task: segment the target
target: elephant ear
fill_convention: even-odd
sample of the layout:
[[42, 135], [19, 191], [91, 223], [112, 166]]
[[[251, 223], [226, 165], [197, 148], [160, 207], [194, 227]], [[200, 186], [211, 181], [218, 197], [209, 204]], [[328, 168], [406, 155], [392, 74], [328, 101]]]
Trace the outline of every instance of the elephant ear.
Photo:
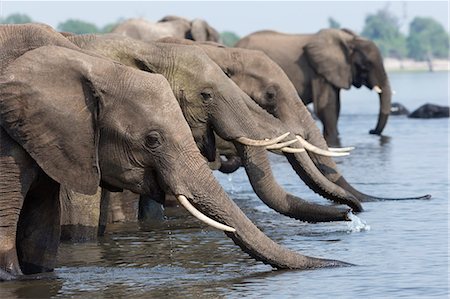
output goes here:
[[193, 40], [198, 41], [204, 42], [207, 41], [211, 41], [218, 42], [220, 36], [218, 32], [213, 28], [205, 21], [201, 19], [194, 19], [191, 23], [191, 35]]
[[207, 25], [206, 21], [200, 19], [196, 19], [191, 22], [191, 35], [193, 40], [198, 41], [206, 41], [208, 37], [207, 29], [208, 25]]
[[84, 55], [76, 51], [58, 47], [46, 46], [28, 52], [17, 59], [8, 67], [0, 78], [0, 107], [1, 125], [30, 155], [38, 164], [46, 174], [62, 185], [77, 192], [87, 194], [95, 194], [100, 180], [100, 174], [97, 155], [98, 136], [96, 126], [96, 119], [98, 115], [98, 103], [99, 99], [93, 89], [93, 85], [88, 76], [81, 73], [81, 68], [88, 74], [94, 66], [80, 56]]
[[304, 48], [305, 53], [311, 66], [315, 69], [316, 72], [322, 76], [333, 85], [339, 88], [349, 89], [352, 83], [351, 62], [350, 57], [353, 51], [353, 48], [350, 41], [354, 38], [350, 34], [341, 30], [333, 29], [325, 29], [318, 32]]

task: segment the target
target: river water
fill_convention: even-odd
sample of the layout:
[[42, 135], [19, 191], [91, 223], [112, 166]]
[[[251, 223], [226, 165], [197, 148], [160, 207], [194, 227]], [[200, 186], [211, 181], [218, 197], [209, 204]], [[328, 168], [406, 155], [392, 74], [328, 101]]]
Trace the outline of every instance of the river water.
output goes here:
[[[121, 224], [113, 225], [106, 236], [94, 243], [82, 244], [61, 244], [58, 266], [54, 273], [36, 281], [0, 283], [0, 298], [28, 298], [67, 297], [110, 298], [114, 297], [171, 298], [327, 298], [448, 298], [449, 292], [448, 262], [449, 188], [449, 119], [420, 120], [403, 117], [391, 117], [383, 137], [366, 134], [375, 126], [378, 106], [377, 96], [363, 89], [343, 93], [341, 117], [339, 123], [342, 145], [357, 147], [350, 156], [337, 160], [340, 169], [349, 182], [365, 193], [388, 197], [400, 197], [432, 194], [432, 199], [424, 201], [389, 201], [364, 204], [365, 211], [357, 215], [354, 221], [319, 224], [306, 224], [278, 215], [263, 204], [253, 192], [243, 170], [230, 175], [216, 174], [225, 189], [249, 217], [270, 237], [289, 248], [308, 255], [337, 259], [357, 264], [353, 267], [304, 271], [277, 271], [248, 257], [222, 233], [204, 226], [181, 209], [166, 208], [166, 221], [155, 225]], [[413, 110], [426, 102], [448, 105], [448, 73], [391, 73], [391, 84], [395, 91], [394, 100]], [[283, 157], [271, 156], [274, 172], [279, 182], [287, 191], [309, 200], [326, 204], [327, 201], [314, 194], [300, 181]]]

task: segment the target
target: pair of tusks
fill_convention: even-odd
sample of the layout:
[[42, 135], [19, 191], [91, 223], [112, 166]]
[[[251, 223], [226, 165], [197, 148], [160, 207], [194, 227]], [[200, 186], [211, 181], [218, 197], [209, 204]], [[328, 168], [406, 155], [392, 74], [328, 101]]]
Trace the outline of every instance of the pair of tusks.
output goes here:
[[235, 232], [236, 230], [232, 227], [225, 225], [214, 220], [205, 215], [195, 208], [187, 199], [184, 195], [178, 195], [177, 198], [181, 205], [195, 217], [201, 221], [217, 229], [229, 232]]
[[[341, 148], [330, 150], [325, 150], [318, 147], [308, 142], [300, 136], [297, 135], [295, 139], [281, 143], [276, 144], [272, 145], [266, 147], [267, 150], [273, 151], [279, 153], [281, 152], [294, 153], [304, 152], [306, 150], [309, 152], [324, 156], [335, 157], [340, 157], [349, 155], [349, 151], [353, 149], [349, 147], [347, 148]], [[291, 148], [287, 146], [297, 142], [300, 142], [303, 148]]]
[[[297, 153], [304, 152], [306, 148], [310, 152], [325, 156], [336, 157], [346, 156], [349, 155], [349, 151], [353, 150], [355, 147], [338, 148], [334, 148], [329, 150], [325, 150], [311, 144], [301, 137], [297, 135], [295, 139], [280, 143], [278, 143], [287, 137], [291, 133], [288, 132], [278, 137], [270, 139], [262, 140], [256, 140], [245, 137], [240, 137], [235, 139], [242, 144], [250, 146], [264, 146], [268, 150], [275, 152]], [[293, 148], [287, 147], [290, 145], [298, 141], [299, 141], [304, 148]]]

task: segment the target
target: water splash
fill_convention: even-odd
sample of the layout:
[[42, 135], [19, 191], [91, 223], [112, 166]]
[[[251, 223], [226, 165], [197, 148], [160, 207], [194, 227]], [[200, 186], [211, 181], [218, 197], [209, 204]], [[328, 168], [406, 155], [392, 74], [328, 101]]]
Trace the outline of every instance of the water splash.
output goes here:
[[350, 232], [354, 232], [369, 231], [371, 227], [366, 222], [350, 212], [348, 215], [348, 216], [351, 221], [347, 222], [346, 221], [349, 233]]
[[227, 175], [227, 178], [230, 185], [230, 194], [235, 194], [236, 192], [233, 182], [233, 176], [231, 173]]

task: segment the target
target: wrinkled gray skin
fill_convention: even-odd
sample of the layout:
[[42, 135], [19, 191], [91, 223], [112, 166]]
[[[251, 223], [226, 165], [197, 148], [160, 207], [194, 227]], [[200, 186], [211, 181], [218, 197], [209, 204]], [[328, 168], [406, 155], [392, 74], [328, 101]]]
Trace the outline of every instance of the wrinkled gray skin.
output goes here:
[[[299, 98], [292, 83], [280, 67], [266, 55], [260, 51], [237, 48], [227, 48], [217, 44], [207, 43], [195, 43], [190, 41], [165, 38], [164, 42], [176, 42], [194, 45], [201, 47], [241, 89], [251, 97], [257, 104], [280, 120], [290, 132], [301, 136], [309, 142], [323, 149], [328, 149], [326, 142], [310, 113]], [[339, 171], [336, 164], [332, 158], [323, 156], [308, 152], [308, 154], [287, 155], [292, 166], [311, 189], [328, 199], [335, 200], [337, 194], [357, 199], [356, 204], [350, 205], [355, 211], [361, 211], [358, 202], [384, 200], [388, 199], [365, 194], [352, 187], [345, 179]], [[254, 164], [244, 163], [251, 182], [256, 192], [268, 205], [284, 214], [298, 219], [299, 212], [297, 203], [291, 195], [281, 192], [274, 181], [269, 178], [260, 185], [253, 177], [262, 169], [266, 172], [271, 172], [266, 159], [257, 160], [253, 157]], [[243, 156], [237, 156], [235, 147], [230, 143], [218, 138], [217, 146], [221, 155], [227, 156], [229, 160], [221, 163], [231, 172], [238, 168], [241, 164]], [[405, 198], [389, 198], [392, 199], [429, 199], [429, 195], [417, 197]], [[252, 170], [251, 165], [258, 165], [260, 167]], [[309, 212], [313, 220], [315, 213]]]
[[115, 27], [111, 32], [147, 42], [156, 40], [165, 37], [185, 38], [197, 41], [210, 41], [219, 42], [220, 34], [205, 21], [201, 19], [195, 19], [191, 21], [184, 18], [173, 16], [167, 16], [155, 23], [144, 19], [131, 19], [127, 20]]
[[[21, 45], [37, 44], [40, 36], [22, 34], [23, 27], [0, 27], [2, 58], [9, 57], [8, 66], [2, 68], [0, 91], [1, 140], [0, 149], [0, 212], [0, 273], [6, 280], [18, 275], [50, 271], [54, 268], [59, 240], [60, 210], [58, 196], [61, 185], [82, 194], [95, 194], [100, 181], [117, 188], [127, 189], [140, 194], [151, 194], [155, 188], [187, 197], [192, 204], [203, 213], [215, 220], [235, 228], [236, 232], [225, 233], [246, 252], [256, 259], [277, 268], [305, 269], [348, 265], [338, 261], [319, 259], [300, 255], [278, 245], [262, 233], [228, 197], [216, 180], [197, 148], [177, 102], [168, 83], [162, 76], [143, 72], [62, 47], [46, 46], [17, 55]], [[13, 39], [19, 42], [15, 48]]]
[[323, 134], [329, 146], [339, 146], [338, 129], [337, 125], [340, 108], [340, 89], [349, 89], [352, 85], [358, 88], [363, 85], [371, 89], [375, 86], [379, 86], [383, 92], [379, 95], [380, 107], [376, 129], [370, 130], [371, 134], [381, 134], [387, 122], [390, 111], [391, 99], [391, 89], [379, 50], [374, 43], [347, 30], [335, 29], [324, 29], [315, 34], [287, 34], [270, 31], [262, 31], [251, 34], [243, 38], [237, 43], [236, 47], [259, 50], [263, 51], [282, 68], [293, 83], [300, 97], [305, 104], [313, 103], [315, 113], [323, 124]]
[[[175, 95], [183, 94], [176, 89], [186, 90], [196, 85], [196, 92], [190, 94], [186, 99], [179, 97], [178, 99], [191, 129], [199, 128], [197, 120], [211, 118], [212, 127], [222, 139], [230, 140], [230, 136], [224, 135], [234, 131], [236, 126], [249, 127], [246, 123], [252, 121], [256, 124], [252, 128], [265, 129], [274, 128], [278, 132], [287, 131], [279, 121], [273, 122], [275, 118], [262, 109], [246, 96], [236, 85], [227, 83], [231, 82], [200, 48], [181, 44], [157, 43], [148, 44], [108, 35], [110, 36], [83, 36], [69, 38], [81, 47], [120, 61], [120, 62], [143, 69], [164, 74], [173, 87]], [[242, 150], [251, 153], [247, 158], [248, 165], [247, 170], [253, 173], [251, 182], [256, 192], [264, 202], [277, 211], [300, 220], [312, 222], [347, 220], [348, 209], [340, 209], [335, 207], [312, 204], [285, 192], [276, 182], [273, 177], [264, 148], [252, 148], [245, 146], [240, 146]], [[222, 94], [216, 99], [216, 103], [224, 102], [220, 109], [212, 109], [207, 105], [197, 105], [199, 109], [193, 110], [194, 104], [202, 102], [201, 95], [204, 86], [209, 85], [209, 90], [220, 90]], [[200, 149], [204, 148], [205, 135], [199, 135], [195, 132], [206, 132], [203, 130], [193, 130], [194, 137]], [[214, 146], [210, 151], [202, 151], [212, 161], [216, 159]], [[190, 74], [197, 64], [203, 71], [194, 76]], [[226, 95], [237, 88], [239, 97]], [[167, 65], [174, 69], [173, 73], [167, 70]], [[166, 64], [161, 64], [158, 60], [165, 60]], [[215, 86], [208, 82], [213, 79]], [[170, 54], [175, 61], [171, 63]], [[258, 177], [258, 173], [263, 174], [263, 177]], [[345, 197], [342, 201], [348, 204]], [[183, 79], [189, 77], [189, 82]], [[251, 115], [254, 113], [260, 113], [260, 115]], [[250, 161], [259, 161], [254, 164]], [[220, 122], [220, 126], [214, 125]], [[247, 132], [248, 136], [253, 133]], [[266, 118], [265, 122], [261, 117]], [[213, 63], [215, 67], [211, 68]], [[186, 106], [182, 103], [186, 102]]]

